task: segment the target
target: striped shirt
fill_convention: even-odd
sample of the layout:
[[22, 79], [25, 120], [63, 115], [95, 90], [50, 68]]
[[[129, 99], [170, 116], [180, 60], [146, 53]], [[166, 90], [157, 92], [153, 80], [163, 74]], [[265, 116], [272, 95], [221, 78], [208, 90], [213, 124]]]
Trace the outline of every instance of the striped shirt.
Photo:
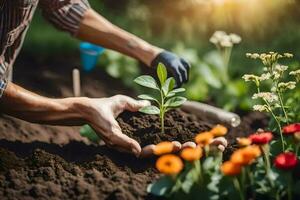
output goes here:
[[85, 11], [90, 8], [88, 0], [0, 0], [0, 97], [1, 97], [8, 83], [8, 72], [13, 65], [22, 45], [25, 36], [35, 11], [38, 6], [42, 11], [44, 17], [56, 27], [61, 30], [69, 32], [72, 35], [76, 35], [82, 18], [83, 18]]

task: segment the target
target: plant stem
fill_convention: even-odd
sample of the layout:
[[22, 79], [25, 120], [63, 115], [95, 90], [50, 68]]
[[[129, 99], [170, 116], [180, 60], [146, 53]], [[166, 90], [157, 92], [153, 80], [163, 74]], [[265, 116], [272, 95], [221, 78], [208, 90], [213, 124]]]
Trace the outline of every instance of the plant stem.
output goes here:
[[282, 94], [281, 96], [280, 90], [279, 92], [277, 88], [276, 92], [277, 90], [277, 94], [279, 98], [280, 104], [284, 114], [286, 121], [287, 124], [288, 122], [288, 118], [287, 113], [284, 106], [283, 101]]
[[270, 176], [271, 164], [270, 165], [269, 152], [269, 145], [267, 144], [263, 145], [262, 144], [261, 148], [263, 155], [264, 160], [265, 162], [266, 174], [269, 180], [272, 187], [274, 187], [274, 184]]
[[[266, 101], [263, 97], [263, 100], [267, 106], [269, 111], [276, 122], [279, 129], [280, 136], [282, 145], [282, 150], [284, 153], [285, 149], [284, 144], [284, 139], [283, 137], [281, 125], [277, 118], [277, 117], [273, 111], [271, 107], [271, 106], [268, 101]], [[260, 93], [260, 89], [258, 86], [257, 89], [258, 93]]]
[[164, 120], [165, 112], [164, 108], [165, 110], [164, 105], [164, 95], [162, 89], [160, 90], [161, 100], [160, 113], [161, 129], [161, 133], [163, 134], [165, 133], [164, 124]]
[[233, 183], [240, 196], [240, 200], [245, 200], [245, 198], [243, 192], [242, 192], [240, 184], [237, 177], [234, 177], [233, 179]]

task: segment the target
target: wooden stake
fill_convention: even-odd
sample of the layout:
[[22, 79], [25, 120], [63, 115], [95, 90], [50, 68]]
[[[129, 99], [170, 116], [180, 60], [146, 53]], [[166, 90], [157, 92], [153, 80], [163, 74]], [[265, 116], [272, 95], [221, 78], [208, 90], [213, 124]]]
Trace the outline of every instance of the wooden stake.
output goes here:
[[75, 97], [77, 97], [81, 96], [81, 92], [80, 79], [80, 72], [79, 70], [75, 68], [75, 70], [74, 68], [72, 72], [73, 80], [73, 92]]

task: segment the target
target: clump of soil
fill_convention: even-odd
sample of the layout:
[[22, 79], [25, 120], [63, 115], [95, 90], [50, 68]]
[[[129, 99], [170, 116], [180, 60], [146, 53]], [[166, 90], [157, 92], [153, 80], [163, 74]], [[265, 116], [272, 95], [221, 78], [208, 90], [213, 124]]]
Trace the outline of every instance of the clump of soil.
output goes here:
[[160, 121], [158, 115], [148, 115], [141, 113], [137, 113], [125, 112], [117, 119], [122, 129], [123, 133], [133, 138], [139, 142], [143, 146], [150, 144], [156, 144], [162, 141], [178, 141], [182, 143], [189, 141], [193, 141], [196, 134], [210, 129], [213, 125], [211, 123], [204, 121], [198, 118], [194, 115], [190, 114], [184, 112], [179, 109], [175, 109], [177, 110], [172, 110], [167, 113], [165, 119], [165, 132], [166, 133], [162, 134]]

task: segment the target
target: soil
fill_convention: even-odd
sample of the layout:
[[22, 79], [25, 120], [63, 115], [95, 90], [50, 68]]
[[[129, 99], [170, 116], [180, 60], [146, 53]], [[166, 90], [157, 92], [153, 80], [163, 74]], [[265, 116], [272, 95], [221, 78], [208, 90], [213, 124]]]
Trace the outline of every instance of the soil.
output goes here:
[[[130, 155], [117, 152], [104, 146], [91, 144], [78, 133], [79, 127], [58, 127], [33, 124], [7, 116], [0, 116], [0, 199], [108, 199], [128, 200], [135, 199], [154, 199], [146, 193], [146, 186], [160, 176], [154, 168], [155, 158], [149, 159], [138, 159]], [[56, 97], [67, 97], [72, 95], [71, 73], [73, 66], [79, 66], [78, 58], [74, 57], [62, 56], [45, 60], [24, 54], [16, 65], [16, 69], [14, 74], [15, 82], [26, 88], [47, 96]], [[119, 116], [118, 120], [124, 133], [129, 135], [138, 140], [142, 146], [151, 143], [156, 143], [167, 140], [176, 140], [183, 142], [191, 140], [197, 132], [210, 129], [214, 124], [179, 110], [175, 110], [168, 113], [166, 117], [166, 135], [160, 134], [159, 122], [156, 116], [125, 112]], [[83, 95], [93, 97], [102, 97], [117, 94], [123, 94], [135, 96], [133, 92], [123, 86], [119, 81], [110, 78], [99, 68], [89, 74], [82, 73]], [[242, 123], [239, 127], [231, 129], [227, 137], [230, 145], [225, 154], [229, 155], [234, 147], [234, 141], [237, 136], [246, 136], [261, 127], [265, 127], [268, 121], [264, 115], [255, 112], [246, 114], [242, 118]]]

